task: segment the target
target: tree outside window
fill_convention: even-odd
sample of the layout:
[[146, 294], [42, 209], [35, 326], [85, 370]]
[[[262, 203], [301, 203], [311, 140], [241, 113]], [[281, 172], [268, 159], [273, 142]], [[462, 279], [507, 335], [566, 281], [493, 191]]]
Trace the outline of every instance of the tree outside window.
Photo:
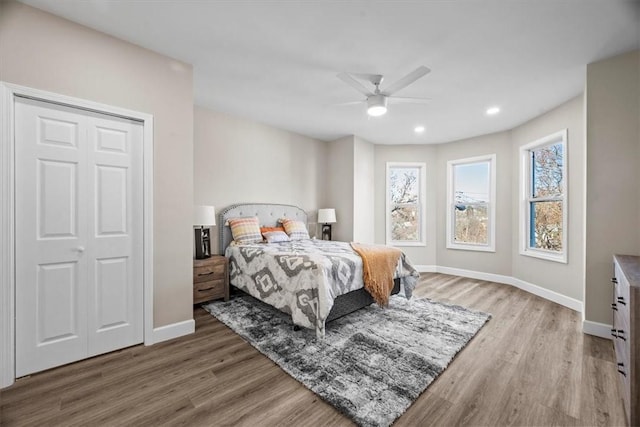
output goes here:
[[387, 244], [402, 246], [419, 245], [425, 245], [424, 220], [424, 212], [423, 208], [425, 185], [425, 163], [397, 163], [387, 163]]
[[566, 217], [566, 130], [549, 136], [526, 146], [521, 149], [524, 181], [523, 208], [521, 213], [523, 241], [522, 254], [566, 262]]

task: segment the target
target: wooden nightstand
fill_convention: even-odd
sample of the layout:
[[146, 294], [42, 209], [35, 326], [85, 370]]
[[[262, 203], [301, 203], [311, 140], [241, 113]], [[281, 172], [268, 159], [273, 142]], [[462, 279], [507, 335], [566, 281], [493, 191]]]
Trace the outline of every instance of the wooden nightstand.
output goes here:
[[193, 303], [196, 304], [214, 299], [223, 298], [227, 302], [229, 299], [229, 285], [228, 262], [226, 257], [218, 255], [214, 255], [209, 258], [203, 259], [194, 259], [193, 287]]

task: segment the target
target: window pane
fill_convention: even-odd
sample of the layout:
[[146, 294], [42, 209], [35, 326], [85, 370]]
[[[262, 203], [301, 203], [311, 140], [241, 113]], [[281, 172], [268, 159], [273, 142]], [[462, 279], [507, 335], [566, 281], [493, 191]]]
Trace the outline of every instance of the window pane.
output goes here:
[[391, 238], [395, 241], [419, 241], [419, 232], [418, 227], [419, 221], [418, 206], [396, 206], [392, 208], [391, 217]]
[[489, 161], [475, 163], [459, 164], [454, 166], [453, 174], [454, 180], [454, 191], [456, 204], [463, 203], [489, 202], [490, 192], [490, 186]]
[[550, 201], [548, 202], [534, 202], [530, 203], [531, 226], [530, 239], [530, 247], [534, 248], [562, 252], [563, 216], [563, 202], [559, 201]]
[[454, 225], [454, 241], [457, 243], [488, 244], [488, 205], [484, 204], [467, 205], [459, 204], [455, 204], [454, 209], [455, 218]]
[[555, 144], [531, 151], [532, 171], [532, 197], [536, 198], [554, 195], [561, 195], [563, 192], [563, 178], [562, 174], [563, 158], [563, 147], [562, 143]]
[[390, 169], [390, 196], [392, 204], [418, 203], [419, 185], [419, 177], [420, 169], [416, 167], [395, 167]]

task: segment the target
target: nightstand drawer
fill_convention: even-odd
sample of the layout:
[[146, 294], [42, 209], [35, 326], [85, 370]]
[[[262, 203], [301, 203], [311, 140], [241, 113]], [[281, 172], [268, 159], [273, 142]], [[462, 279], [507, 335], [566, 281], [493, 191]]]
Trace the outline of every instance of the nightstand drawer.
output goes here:
[[225, 272], [225, 262], [220, 263], [198, 267], [194, 267], [194, 283], [209, 281], [216, 279], [223, 279]]
[[197, 303], [214, 299], [221, 298], [225, 297], [225, 279], [219, 279], [205, 282], [200, 282], [194, 285], [193, 291], [194, 303]]

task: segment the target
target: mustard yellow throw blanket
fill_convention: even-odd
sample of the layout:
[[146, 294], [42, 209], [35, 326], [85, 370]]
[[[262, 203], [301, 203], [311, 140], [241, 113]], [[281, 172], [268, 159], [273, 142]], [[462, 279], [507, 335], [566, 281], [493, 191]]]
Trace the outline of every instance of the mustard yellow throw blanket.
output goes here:
[[377, 303], [381, 306], [386, 307], [394, 285], [393, 280], [394, 272], [396, 268], [398, 260], [402, 252], [398, 249], [380, 245], [369, 245], [351, 242], [352, 247], [361, 257], [363, 261], [363, 275], [364, 287], [372, 296]]

